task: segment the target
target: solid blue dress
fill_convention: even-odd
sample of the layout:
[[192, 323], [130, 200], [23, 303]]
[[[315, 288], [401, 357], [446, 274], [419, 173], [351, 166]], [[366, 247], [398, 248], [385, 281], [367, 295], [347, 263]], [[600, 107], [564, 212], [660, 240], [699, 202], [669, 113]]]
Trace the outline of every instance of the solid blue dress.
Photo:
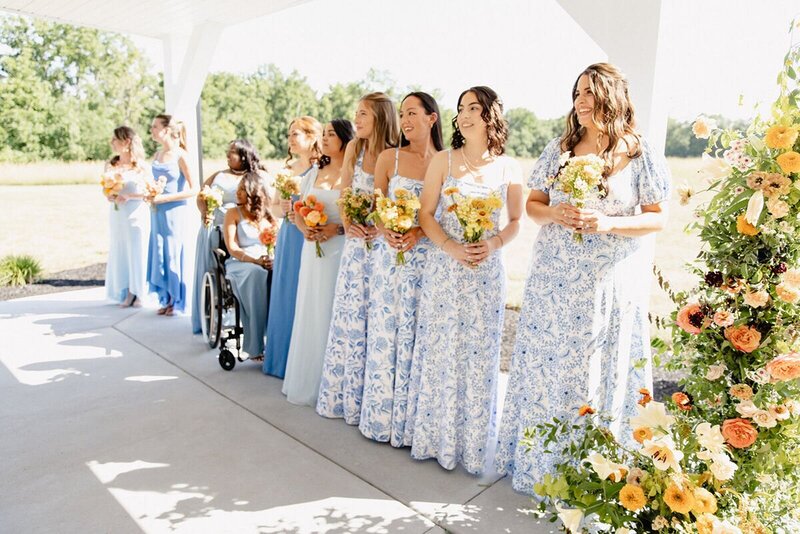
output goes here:
[[[150, 291], [157, 294], [161, 306], [172, 305], [176, 311], [184, 311], [186, 294], [184, 246], [186, 241], [186, 218], [187, 204], [186, 199], [154, 205], [151, 211], [151, 230], [148, 254], [147, 278]], [[163, 193], [172, 194], [184, 190], [186, 182], [177, 160], [165, 163], [154, 161], [152, 165], [152, 173], [156, 180], [163, 176], [167, 180]]]
[[[278, 234], [270, 293], [269, 322], [267, 326], [267, 340], [263, 368], [263, 373], [281, 378], [285, 375], [286, 365], [295, 313], [296, 298], [301, 255], [304, 241], [303, 235], [294, 224], [284, 221]], [[318, 169], [315, 164], [301, 175], [301, 195], [305, 194], [307, 188], [314, 182]], [[297, 196], [292, 199], [293, 203], [301, 197]]]

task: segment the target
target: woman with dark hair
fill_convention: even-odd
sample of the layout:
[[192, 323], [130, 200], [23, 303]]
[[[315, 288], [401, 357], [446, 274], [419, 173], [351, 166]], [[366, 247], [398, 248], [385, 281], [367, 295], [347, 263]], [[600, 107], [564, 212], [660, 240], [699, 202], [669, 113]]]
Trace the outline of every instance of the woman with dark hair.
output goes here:
[[[627, 81], [617, 67], [602, 63], [590, 66], [579, 75], [572, 90], [573, 103], [564, 134], [547, 144], [530, 178], [527, 213], [541, 228], [534, 245], [516, 340], [495, 461], [498, 472], [512, 474], [514, 489], [533, 496], [533, 486], [563, 462], [573, 459], [546, 452], [542, 442], [535, 442], [530, 450], [520, 443], [526, 429], [557, 417], [567, 422], [577, 416], [579, 407], [586, 404], [615, 418], [609, 427], [621, 442], [634, 445], [629, 420], [635, 413], [640, 388], [652, 388], [648, 316], [647, 309], [652, 258], [641, 237], [663, 229], [670, 190], [670, 175], [662, 154], [656, 152], [636, 131], [634, 109], [629, 99]], [[557, 178], [568, 156], [598, 155], [604, 163], [601, 192], [583, 208], [572, 207]], [[551, 451], [563, 450], [564, 440], [546, 447]], [[576, 232], [584, 236], [581, 243], [572, 238]]]
[[[405, 431], [413, 436], [411, 455], [416, 459], [436, 458], [443, 467], [451, 470], [459, 463], [472, 474], [483, 472], [488, 440], [493, 433], [496, 392], [505, 300], [505, 272], [500, 249], [517, 236], [523, 206], [523, 197], [519, 166], [515, 160], [504, 155], [507, 132], [502, 105], [496, 93], [488, 87], [480, 86], [465, 90], [459, 97], [451, 150], [435, 155], [427, 170], [419, 217], [422, 229], [435, 246], [428, 254], [422, 286], [409, 392], [409, 398], [417, 398], [416, 406], [409, 406]], [[463, 202], [461, 196], [480, 205], [489, 219], [477, 243], [467, 243], [455, 209], [456, 201]], [[501, 204], [506, 205], [507, 225], [501, 226]]]
[[[226, 170], [216, 172], [206, 179], [201, 188], [207, 187], [219, 189], [222, 194], [222, 205], [214, 209], [213, 218], [208, 218], [206, 202], [198, 194], [197, 201], [197, 207], [200, 213], [201, 226], [198, 231], [196, 246], [194, 282], [191, 317], [193, 334], [201, 333], [200, 295], [202, 284], [203, 276], [213, 263], [212, 253], [210, 247], [210, 238], [213, 228], [222, 224], [225, 214], [229, 208], [235, 206], [237, 201], [236, 196], [240, 180], [245, 173], [252, 172], [260, 173], [263, 167], [256, 150], [250, 142], [244, 139], [238, 139], [231, 142], [226, 155], [228, 167]], [[210, 224], [206, 227], [205, 222], [210, 219]], [[265, 179], [265, 173], [261, 177]]]
[[293, 202], [304, 195], [316, 176], [319, 160], [322, 155], [321, 146], [322, 126], [315, 118], [303, 115], [290, 123], [288, 134], [288, 152], [287, 165], [293, 175], [300, 180], [300, 194], [289, 200], [281, 200], [276, 194], [274, 207], [279, 215], [288, 215], [288, 220], [283, 223], [278, 236], [275, 255], [276, 259], [271, 285], [269, 316], [270, 320], [267, 326], [267, 343], [262, 372], [280, 378], [284, 378], [295, 313], [295, 307], [301, 256], [304, 240], [303, 235], [297, 228], [292, 207]]
[[[375, 239], [377, 232], [374, 226], [352, 223], [345, 219], [344, 224], [347, 235], [337, 280], [332, 316], [316, 410], [321, 416], [343, 418], [347, 424], [357, 425], [360, 419], [367, 337], [367, 311], [369, 303], [369, 285], [372, 257], [365, 245]], [[354, 120], [356, 137], [348, 144], [344, 159], [345, 171], [342, 188], [351, 187], [358, 192], [374, 193], [374, 171], [378, 156], [385, 148], [397, 146], [398, 140], [397, 112], [395, 103], [384, 93], [370, 93], [360, 99]]]
[[147, 249], [150, 230], [150, 215], [148, 207], [143, 201], [146, 179], [151, 171], [146, 161], [142, 140], [134, 130], [126, 126], [115, 128], [110, 142], [114, 155], [105, 167], [105, 174], [119, 176], [122, 180], [123, 186], [119, 193], [108, 199], [115, 205], [109, 212], [111, 238], [105, 278], [106, 295], [110, 300], [120, 303], [121, 307], [140, 306], [146, 292]]
[[150, 290], [157, 294], [161, 306], [157, 313], [161, 315], [171, 316], [176, 311], [183, 311], [185, 306], [186, 292], [184, 247], [186, 239], [186, 212], [187, 200], [195, 195], [196, 187], [190, 172], [186, 142], [186, 130], [183, 123], [166, 114], [159, 114], [153, 120], [151, 126], [151, 137], [162, 146], [155, 154], [152, 169], [153, 177], [157, 180], [163, 176], [166, 180], [166, 185], [161, 193], [147, 199], [153, 207], [151, 218], [151, 232], [148, 253], [148, 263], [147, 276]]
[[[325, 206], [328, 217], [327, 224], [311, 228], [306, 226], [300, 217], [295, 218], [297, 225], [304, 235], [294, 319], [284, 381], [282, 390], [290, 403], [314, 406], [317, 398], [331, 317], [335, 286], [345, 239], [342, 223], [336, 204], [341, 192], [345, 146], [355, 136], [351, 122], [336, 118], [325, 126], [322, 137], [322, 155], [319, 165], [320, 169], [305, 196], [312, 195]], [[316, 257], [316, 243], [324, 249], [324, 256]]]
[[[415, 399], [408, 399], [408, 390], [415, 336], [422, 276], [425, 268], [425, 259], [431, 244], [415, 219], [412, 227], [403, 235], [377, 225], [385, 239], [377, 241], [372, 252], [373, 257], [367, 325], [367, 350], [364, 377], [364, 388], [359, 429], [365, 436], [378, 441], [388, 442], [397, 447], [411, 445], [411, 434], [405, 431], [408, 406], [415, 404]], [[438, 105], [430, 95], [422, 92], [412, 92], [402, 100], [400, 111], [401, 146], [383, 151], [377, 161], [375, 173], [375, 189], [395, 201], [398, 191], [420, 198], [427, 168], [435, 154], [443, 149], [441, 120]], [[397, 251], [403, 251], [406, 261], [405, 265], [396, 265]]]
[[264, 339], [268, 306], [268, 292], [269, 272], [272, 268], [273, 259], [268, 255], [267, 247], [261, 243], [260, 236], [261, 232], [277, 223], [269, 209], [270, 199], [261, 176], [256, 172], [250, 171], [241, 178], [236, 193], [237, 209], [229, 209], [224, 217], [223, 232], [225, 243], [231, 257], [226, 263], [226, 277], [230, 280], [235, 295], [239, 302], [244, 334], [243, 351], [254, 361], [263, 361]]

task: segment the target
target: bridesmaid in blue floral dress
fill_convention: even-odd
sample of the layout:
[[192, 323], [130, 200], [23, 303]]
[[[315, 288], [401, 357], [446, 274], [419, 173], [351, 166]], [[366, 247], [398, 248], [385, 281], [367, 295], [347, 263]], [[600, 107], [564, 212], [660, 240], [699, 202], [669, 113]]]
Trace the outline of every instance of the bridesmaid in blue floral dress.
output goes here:
[[111, 145], [115, 154], [106, 167], [105, 172], [109, 174], [117, 174], [122, 177], [124, 185], [122, 189], [113, 201], [114, 205], [110, 210], [111, 239], [105, 279], [106, 294], [109, 299], [119, 303], [123, 307], [139, 306], [146, 295], [146, 281], [147, 251], [150, 229], [150, 211], [143, 199], [146, 180], [151, 170], [145, 159], [145, 154], [141, 138], [128, 126], [120, 126], [114, 130]]
[[[345, 120], [337, 119], [326, 125], [323, 135], [323, 155], [319, 164], [320, 170], [313, 184], [309, 187], [305, 196], [314, 195], [317, 201], [322, 203], [328, 216], [327, 224], [312, 228], [306, 226], [300, 216], [296, 218], [298, 228], [303, 232], [305, 239], [303, 247], [298, 286], [295, 319], [289, 351], [286, 373], [282, 390], [290, 403], [315, 406], [318, 395], [323, 361], [330, 323], [336, 281], [345, 239], [343, 225], [336, 204], [341, 192], [342, 172], [345, 148], [354, 135], [352, 124]], [[323, 251], [323, 257], [317, 257], [316, 250], [317, 242]]]
[[[370, 281], [370, 302], [368, 313], [367, 351], [364, 378], [364, 386], [359, 429], [365, 436], [378, 441], [388, 442], [397, 447], [411, 445], [411, 434], [405, 431], [407, 407], [415, 404], [416, 399], [408, 399], [408, 392], [422, 278], [427, 254], [431, 244], [415, 219], [413, 228], [402, 235], [377, 226], [385, 238], [375, 243]], [[395, 201], [397, 189], [402, 189], [417, 197], [421, 196], [426, 171], [434, 155], [443, 149], [441, 121], [438, 105], [430, 95], [420, 92], [408, 94], [402, 101], [400, 111], [401, 147], [384, 151], [378, 158], [375, 174], [375, 188]], [[396, 258], [398, 251], [403, 251], [406, 265], [397, 265]]]
[[[500, 248], [516, 237], [522, 212], [523, 198], [519, 167], [515, 160], [503, 155], [508, 132], [500, 100], [492, 89], [482, 86], [468, 89], [459, 97], [451, 150], [435, 156], [426, 174], [419, 219], [425, 233], [436, 246], [428, 254], [421, 292], [419, 318], [413, 357], [409, 398], [417, 398], [416, 406], [407, 413], [406, 431], [413, 435], [411, 454], [414, 459], [436, 458], [445, 469], [452, 469], [459, 463], [470, 473], [480, 474], [484, 469], [488, 441], [493, 434], [497, 383], [505, 301], [505, 271]], [[463, 230], [452, 208], [454, 189], [462, 195], [481, 199], [500, 198], [505, 205], [509, 223], [501, 229], [500, 208], [491, 213], [492, 225], [476, 244], [465, 243]], [[436, 218], [437, 208], [441, 209], [439, 222]]]
[[[563, 136], [548, 143], [529, 180], [528, 214], [541, 227], [534, 246], [518, 328], [495, 460], [498, 472], [512, 474], [514, 489], [533, 495], [533, 485], [555, 470], [555, 466], [571, 459], [557, 454], [567, 442], [549, 445], [547, 454], [539, 440], [528, 453], [520, 443], [526, 428], [557, 418], [569, 421], [577, 416], [580, 405], [587, 404], [614, 417], [611, 429], [624, 444], [633, 442], [627, 419], [634, 415], [640, 387], [652, 388], [649, 341], [648, 306], [652, 256], [642, 237], [664, 228], [671, 178], [664, 159], [635, 132], [633, 108], [628, 97], [627, 82], [616, 68], [608, 64], [594, 64], [581, 73], [573, 89], [573, 106], [567, 117], [567, 129]], [[605, 160], [604, 187], [607, 192], [605, 198], [592, 201], [582, 210], [570, 205], [568, 196], [552, 183], [567, 156], [595, 153]], [[582, 244], [573, 238], [574, 231], [584, 235]]]
[[[288, 214], [288, 220], [285, 219], [279, 232], [275, 253], [275, 263], [271, 285], [265, 357], [262, 369], [264, 373], [283, 379], [284, 377], [295, 314], [295, 307], [301, 256], [304, 240], [302, 233], [295, 226], [291, 203], [299, 198], [298, 196], [290, 200], [281, 200], [279, 195], [275, 195], [275, 212], [281, 215]], [[288, 153], [287, 164], [294, 175], [300, 178], [300, 192], [306, 191], [315, 178], [318, 169], [316, 163], [321, 155], [322, 126], [315, 118], [304, 116], [291, 121], [288, 134]]]
[[185, 306], [186, 292], [184, 248], [187, 237], [187, 199], [195, 195], [195, 185], [190, 174], [186, 149], [186, 131], [183, 123], [166, 114], [160, 114], [155, 117], [151, 125], [151, 137], [162, 146], [156, 154], [152, 166], [153, 179], [166, 178], [166, 183], [163, 192], [148, 200], [153, 207], [151, 218], [151, 233], [148, 254], [148, 264], [147, 275], [150, 290], [158, 295], [160, 307], [157, 314], [171, 316], [176, 311], [183, 311]]
[[[367, 321], [367, 309], [369, 302], [369, 284], [372, 256], [364, 244], [375, 239], [377, 231], [374, 227], [352, 224], [344, 220], [347, 236], [337, 279], [332, 318], [326, 348], [317, 408], [319, 414], [326, 417], [343, 418], [348, 424], [357, 425], [360, 417], [366, 353]], [[355, 118], [356, 139], [348, 144], [345, 155], [346, 172], [343, 187], [372, 194], [374, 190], [374, 168], [379, 154], [387, 148], [396, 146], [398, 136], [397, 113], [395, 105], [388, 96], [382, 93], [370, 93], [360, 99]]]

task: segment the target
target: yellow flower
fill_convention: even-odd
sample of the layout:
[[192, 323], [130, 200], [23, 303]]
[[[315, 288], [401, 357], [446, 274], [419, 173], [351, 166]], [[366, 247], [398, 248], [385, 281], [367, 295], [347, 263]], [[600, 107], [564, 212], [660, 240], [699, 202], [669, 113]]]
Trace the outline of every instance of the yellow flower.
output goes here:
[[782, 171], [787, 174], [800, 172], [800, 154], [793, 151], [789, 151], [778, 156], [776, 160]]
[[664, 493], [663, 498], [664, 501], [671, 510], [678, 513], [687, 514], [696, 506], [696, 500], [692, 489], [688, 487], [682, 488], [673, 483], [668, 487]]
[[695, 488], [694, 492], [695, 504], [691, 511], [698, 515], [706, 513], [714, 514], [717, 510], [717, 501], [713, 494], [704, 488]]
[[394, 193], [395, 196], [398, 200], [406, 198], [409, 196], [409, 191], [403, 188], [397, 188]]
[[736, 224], [736, 228], [739, 233], [744, 235], [753, 236], [757, 235], [760, 232], [757, 228], [745, 220], [745, 214], [742, 214], [737, 217]]
[[446, 197], [447, 196], [459, 193], [459, 189], [456, 187], [449, 187], [444, 189], [443, 193]]
[[641, 487], [627, 483], [619, 492], [619, 500], [621, 505], [629, 511], [635, 511], [639, 510], [645, 506], [647, 502], [644, 492]]
[[769, 148], [778, 149], [791, 149], [796, 141], [798, 135], [798, 131], [796, 128], [787, 126], [775, 125], [768, 129], [765, 136], [765, 143]]
[[496, 196], [491, 196], [486, 199], [488, 207], [492, 209], [499, 209], [502, 207], [503, 203], [502, 204], [502, 199]]
[[705, 514], [698, 517], [695, 525], [699, 534], [713, 534], [713, 530], [714, 526], [712, 516]]
[[475, 209], [480, 210], [484, 210], [487, 206], [487, 201], [484, 199], [477, 198], [472, 200], [472, 207]]
[[644, 442], [653, 438], [653, 433], [651, 429], [647, 427], [639, 427], [633, 430], [633, 437], [638, 443], [643, 444]]

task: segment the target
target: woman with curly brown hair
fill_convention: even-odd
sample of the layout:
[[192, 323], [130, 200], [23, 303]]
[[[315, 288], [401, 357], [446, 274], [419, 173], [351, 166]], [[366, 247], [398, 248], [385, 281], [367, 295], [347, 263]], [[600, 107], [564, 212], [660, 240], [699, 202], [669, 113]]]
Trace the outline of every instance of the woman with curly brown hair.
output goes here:
[[223, 233], [226, 245], [231, 257], [226, 263], [226, 276], [230, 281], [240, 306], [240, 313], [244, 329], [244, 338], [243, 349], [253, 361], [263, 361], [264, 338], [269, 300], [268, 288], [269, 273], [272, 268], [273, 259], [269, 256], [267, 248], [260, 240], [261, 232], [277, 224], [269, 209], [270, 198], [259, 173], [250, 171], [241, 178], [237, 192], [237, 209], [230, 209], [226, 212], [223, 225]]
[[[670, 190], [670, 175], [662, 154], [656, 152], [635, 130], [635, 113], [628, 95], [628, 82], [615, 66], [602, 63], [591, 65], [580, 74], [573, 87], [573, 107], [568, 113], [565, 134], [547, 144], [530, 178], [527, 213], [541, 228], [533, 247], [533, 255], [524, 295], [495, 460], [498, 472], [512, 474], [514, 489], [533, 495], [533, 486], [562, 462], [572, 460], [547, 452], [540, 441], [529, 451], [520, 442], [527, 428], [558, 418], [569, 422], [584, 404], [613, 416], [610, 428], [623, 443], [633, 443], [631, 428], [622, 422], [634, 415], [640, 388], [652, 388], [647, 307], [652, 259], [642, 237], [662, 229], [666, 220], [666, 206]], [[603, 161], [602, 182], [597, 195], [582, 208], [574, 207], [558, 182], [559, 173], [571, 156], [596, 155]], [[564, 450], [565, 441], [547, 447], [552, 451]], [[575, 232], [582, 236], [582, 242], [574, 238]]]
[[[435, 155], [426, 172], [419, 216], [420, 226], [436, 247], [429, 252], [422, 284], [418, 322], [408, 397], [418, 399], [415, 406], [409, 405], [405, 432], [412, 436], [412, 455], [415, 459], [436, 458], [443, 467], [450, 470], [460, 463], [469, 473], [478, 474], [484, 470], [488, 440], [492, 434], [505, 301], [505, 271], [500, 249], [516, 237], [522, 215], [523, 197], [519, 166], [515, 160], [504, 155], [507, 131], [501, 100], [491, 88], [481, 86], [468, 89], [459, 97], [451, 150]], [[477, 242], [468, 242], [453, 205], [476, 201], [488, 219]], [[506, 206], [507, 224], [501, 227], [501, 205]]]

